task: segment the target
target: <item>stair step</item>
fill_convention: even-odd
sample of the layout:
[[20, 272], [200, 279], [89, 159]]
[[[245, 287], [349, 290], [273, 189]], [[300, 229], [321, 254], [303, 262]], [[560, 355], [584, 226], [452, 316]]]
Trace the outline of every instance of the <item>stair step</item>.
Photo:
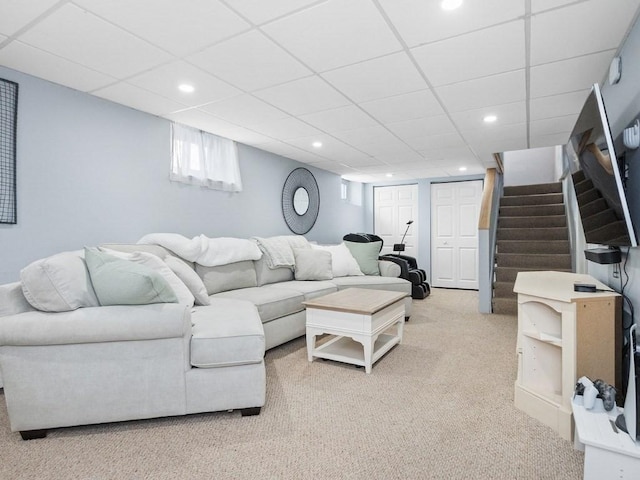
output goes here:
[[558, 268], [567, 269], [571, 269], [572, 265], [571, 254], [523, 254], [501, 253], [496, 253], [496, 263], [498, 267], [537, 268], [540, 270], [554, 270]]
[[578, 183], [574, 183], [574, 189], [576, 193], [576, 195], [579, 195], [585, 192], [594, 188], [593, 182], [589, 179], [584, 179]]
[[553, 193], [562, 193], [562, 185], [559, 181], [555, 183], [539, 184], [530, 185], [510, 186], [505, 186], [503, 189], [503, 196], [522, 195], [538, 194]]
[[587, 178], [586, 177], [583, 170], [579, 170], [572, 174], [572, 178], [574, 183], [578, 183], [585, 180]]
[[518, 272], [523, 271], [549, 271], [547, 270], [560, 271], [571, 272], [571, 269], [565, 269], [557, 268], [551, 269], [529, 268], [507, 267], [496, 267], [495, 272], [496, 281], [505, 282], [515, 282]]
[[497, 230], [497, 240], [568, 240], [568, 227], [537, 228], [505, 228], [499, 227]]
[[526, 240], [497, 240], [497, 253], [538, 254], [542, 254], [546, 253], [551, 254], [570, 254], [570, 245], [568, 240], [544, 240], [540, 241]]
[[518, 304], [516, 299], [498, 298], [494, 298], [492, 301], [492, 311], [494, 314], [511, 315], [517, 315], [517, 308]]
[[593, 230], [586, 230], [584, 235], [588, 236], [590, 243], [604, 244], [609, 245], [626, 245], [629, 241], [626, 225], [624, 221], [616, 221]]
[[518, 296], [513, 290], [514, 286], [514, 282], [495, 282], [493, 290], [494, 292], [494, 298], [509, 298], [513, 297], [514, 298]]
[[582, 218], [586, 218], [596, 214], [609, 208], [604, 198], [598, 198], [598, 199], [585, 205], [580, 208], [580, 214]]
[[537, 205], [515, 206], [500, 206], [499, 213], [500, 217], [523, 216], [540, 216], [561, 215], [565, 215], [565, 209], [563, 204], [559, 204], [555, 205]]
[[595, 230], [599, 228], [615, 223], [619, 221], [617, 217], [612, 209], [607, 209], [602, 211], [588, 217], [582, 219], [583, 226], [585, 231]]
[[598, 190], [594, 188], [592, 188], [578, 195], [578, 204], [581, 205], [587, 204], [603, 197]]
[[550, 205], [563, 203], [563, 197], [562, 193], [549, 193], [547, 194], [519, 195], [503, 196], [500, 201], [500, 206], [511, 206], [534, 205]]
[[539, 228], [562, 227], [566, 227], [566, 215], [551, 215], [549, 216], [534, 216], [512, 217], [499, 217], [498, 222], [499, 227], [508, 228]]

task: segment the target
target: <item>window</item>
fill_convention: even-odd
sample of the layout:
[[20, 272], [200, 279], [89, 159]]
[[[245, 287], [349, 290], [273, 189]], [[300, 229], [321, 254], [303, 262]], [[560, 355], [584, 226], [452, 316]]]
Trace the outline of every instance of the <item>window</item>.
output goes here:
[[343, 179], [341, 183], [341, 199], [343, 200], [347, 200], [348, 198], [348, 190], [349, 182]]
[[173, 123], [171, 127], [172, 146], [170, 180], [221, 190], [237, 192], [242, 190], [236, 142], [215, 135], [182, 125]]

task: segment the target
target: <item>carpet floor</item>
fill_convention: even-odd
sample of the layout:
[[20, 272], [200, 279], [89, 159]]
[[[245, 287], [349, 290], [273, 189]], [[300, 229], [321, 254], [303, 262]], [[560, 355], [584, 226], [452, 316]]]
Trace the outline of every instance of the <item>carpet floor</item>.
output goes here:
[[266, 353], [267, 400], [260, 416], [242, 418], [238, 412], [224, 412], [52, 430], [44, 440], [22, 441], [19, 434], [10, 432], [4, 398], [0, 393], [0, 479], [78, 479], [95, 480], [118, 479], [461, 479], [582, 479], [583, 453], [574, 450], [572, 444], [513, 406], [513, 395], [516, 372], [516, 317], [508, 315], [485, 315], [477, 313], [478, 292], [436, 289], [425, 300], [414, 300], [413, 316], [405, 325], [404, 340], [374, 365], [372, 374], [366, 375], [361, 368], [329, 361], [307, 362], [304, 337], [271, 350]]

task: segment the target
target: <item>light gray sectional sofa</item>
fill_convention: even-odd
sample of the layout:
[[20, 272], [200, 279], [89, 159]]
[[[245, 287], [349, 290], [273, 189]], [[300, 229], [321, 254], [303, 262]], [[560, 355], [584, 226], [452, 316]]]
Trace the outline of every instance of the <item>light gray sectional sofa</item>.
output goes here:
[[[258, 414], [265, 401], [266, 378], [264, 360], [265, 351], [305, 334], [304, 300], [350, 287], [370, 288], [406, 292], [406, 317], [411, 313], [411, 283], [398, 277], [400, 268], [392, 262], [379, 261], [380, 275], [339, 276], [325, 280], [299, 280], [295, 278], [297, 268], [270, 268], [265, 257], [209, 267], [180, 259], [172, 252], [158, 245], [111, 245], [101, 246], [100, 252], [111, 258], [122, 254], [124, 262], [161, 259], [181, 281], [179, 288], [174, 285], [175, 301], [134, 305], [119, 305], [104, 301], [104, 288], [97, 289], [97, 278], [88, 272], [89, 257], [87, 252], [67, 252], [35, 262], [21, 271], [21, 281], [0, 286], [0, 386], [4, 386], [11, 431], [19, 431], [24, 439], [41, 438], [50, 428], [239, 409], [244, 416]], [[128, 286], [121, 293], [131, 293]]]

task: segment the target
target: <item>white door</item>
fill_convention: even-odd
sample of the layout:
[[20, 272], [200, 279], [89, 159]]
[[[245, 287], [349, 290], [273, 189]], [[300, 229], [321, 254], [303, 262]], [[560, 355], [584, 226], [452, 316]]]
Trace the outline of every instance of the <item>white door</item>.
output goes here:
[[[404, 235], [405, 249], [403, 254], [418, 258], [418, 229], [417, 225], [418, 211], [418, 184], [408, 185], [374, 187], [374, 233], [382, 238], [384, 242], [381, 254], [393, 253], [393, 244], [401, 243]], [[413, 224], [406, 224], [412, 220]]]
[[460, 182], [441, 183], [431, 184], [431, 271], [432, 286], [437, 287], [468, 289], [478, 289], [478, 219], [483, 185], [481, 180]]

